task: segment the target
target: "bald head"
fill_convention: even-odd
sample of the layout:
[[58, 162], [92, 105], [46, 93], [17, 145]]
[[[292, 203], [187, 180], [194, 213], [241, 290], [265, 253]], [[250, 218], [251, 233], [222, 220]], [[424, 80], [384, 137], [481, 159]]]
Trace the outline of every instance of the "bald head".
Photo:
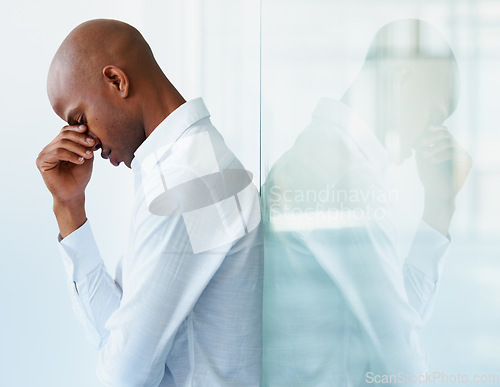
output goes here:
[[401, 74], [401, 68], [411, 68], [414, 78], [418, 80], [420, 86], [427, 84], [433, 93], [440, 91], [447, 94], [449, 109], [450, 113], [456, 108], [458, 94], [457, 71], [457, 63], [453, 52], [448, 42], [441, 32], [430, 23], [416, 19], [401, 19], [389, 23], [380, 28], [373, 38], [366, 57], [365, 66], [368, 70], [375, 69], [378, 77], [383, 77], [384, 73], [389, 76]]
[[150, 47], [137, 29], [125, 23], [115, 20], [99, 19], [85, 22], [76, 27], [65, 39], [57, 51], [50, 66], [48, 81], [49, 99], [58, 93], [57, 87], [62, 80], [66, 84], [71, 83], [74, 88], [83, 85], [95, 85], [102, 77], [102, 69], [108, 65], [114, 65], [125, 71], [130, 76], [144, 76], [151, 74], [151, 70], [159, 70]]
[[441, 32], [430, 23], [416, 19], [401, 19], [386, 24], [378, 30], [373, 39], [367, 54], [367, 61], [386, 60], [411, 60], [442, 59], [454, 61], [455, 57], [449, 44]]
[[394, 151], [391, 157], [399, 163], [405, 158], [410, 157], [417, 144], [419, 138], [429, 131], [432, 126], [439, 126], [449, 117], [456, 108], [459, 94], [457, 61], [449, 44], [441, 32], [429, 23], [416, 19], [401, 19], [389, 23], [381, 27], [375, 35], [371, 43], [364, 63], [357, 77], [342, 97], [345, 102], [363, 115], [365, 120], [373, 127], [377, 136], [390, 152]]
[[55, 112], [70, 125], [83, 124], [87, 125], [88, 131], [98, 137], [102, 143], [103, 155], [108, 155], [112, 152], [116, 156], [114, 164], [121, 160], [130, 165], [135, 150], [163, 119], [185, 101], [166, 77], [158, 65], [148, 44], [138, 30], [123, 22], [115, 20], [99, 19], [85, 22], [76, 27], [64, 40], [54, 56], [49, 70], [47, 86], [49, 99]]

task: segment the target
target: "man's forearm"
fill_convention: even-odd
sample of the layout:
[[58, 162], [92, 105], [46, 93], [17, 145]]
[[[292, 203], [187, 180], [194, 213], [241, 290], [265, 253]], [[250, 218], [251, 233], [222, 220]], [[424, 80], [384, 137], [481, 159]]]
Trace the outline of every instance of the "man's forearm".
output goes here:
[[85, 198], [83, 195], [82, 197], [71, 201], [72, 202], [61, 202], [54, 198], [53, 208], [59, 227], [61, 237], [64, 238], [83, 225], [86, 221], [85, 204]]

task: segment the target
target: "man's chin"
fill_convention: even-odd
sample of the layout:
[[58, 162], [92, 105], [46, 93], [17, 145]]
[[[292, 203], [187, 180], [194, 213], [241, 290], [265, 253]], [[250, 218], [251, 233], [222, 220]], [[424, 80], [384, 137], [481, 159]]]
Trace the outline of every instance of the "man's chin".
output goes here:
[[133, 157], [129, 159], [127, 158], [126, 158], [123, 160], [122, 161], [125, 166], [130, 169], [131, 169], [131, 165], [132, 163]]

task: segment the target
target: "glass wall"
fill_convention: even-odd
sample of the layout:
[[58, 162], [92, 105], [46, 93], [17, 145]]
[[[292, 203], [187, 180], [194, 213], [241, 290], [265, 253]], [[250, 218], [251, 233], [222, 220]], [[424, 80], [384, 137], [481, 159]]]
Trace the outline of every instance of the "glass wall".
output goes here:
[[264, 384], [274, 386], [357, 386], [391, 379], [402, 385], [431, 380], [437, 385], [449, 383], [500, 385], [500, 287], [499, 200], [500, 188], [498, 112], [500, 3], [493, 1], [442, 0], [430, 1], [364, 0], [342, 1], [324, 0], [302, 1], [262, 0], [261, 172], [266, 241], [264, 316]]

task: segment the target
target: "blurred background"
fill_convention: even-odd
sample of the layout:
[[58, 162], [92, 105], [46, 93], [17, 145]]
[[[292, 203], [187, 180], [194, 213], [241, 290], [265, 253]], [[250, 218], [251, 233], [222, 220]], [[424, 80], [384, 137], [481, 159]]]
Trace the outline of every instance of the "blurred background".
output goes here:
[[[46, 96], [46, 77], [51, 58], [66, 35], [78, 24], [92, 18], [114, 18], [130, 23], [142, 32], [167, 76], [187, 99], [203, 96], [215, 124], [237, 156], [254, 175], [255, 184], [262, 184], [275, 161], [287, 150], [310, 121], [312, 112], [320, 97], [339, 98], [358, 73], [374, 33], [384, 24], [398, 18], [419, 18], [432, 23], [447, 37], [459, 62], [462, 92], [457, 110], [445, 123], [473, 158], [473, 169], [458, 199], [457, 210], [450, 233], [453, 241], [433, 317], [423, 333], [430, 357], [430, 372], [473, 374], [500, 374], [500, 140], [498, 98], [500, 83], [500, 2], [492, 0], [209, 0], [33, 1], [2, 2], [0, 6], [0, 43], [2, 47], [0, 109], [0, 129], [5, 146], [0, 155], [2, 186], [0, 194], [0, 386], [100, 386], [95, 374], [96, 352], [90, 345], [72, 312], [65, 275], [57, 248], [57, 226], [51, 208], [51, 199], [34, 164], [37, 155], [65, 124], [53, 112]], [[87, 193], [87, 214], [108, 269], [112, 273], [124, 247], [133, 193], [132, 174], [124, 165], [117, 168], [98, 157]], [[403, 182], [409, 202], [401, 203], [402, 211], [417, 222], [423, 208], [419, 205], [422, 193], [412, 160], [391, 172]], [[412, 225], [405, 227], [409, 247]]]

